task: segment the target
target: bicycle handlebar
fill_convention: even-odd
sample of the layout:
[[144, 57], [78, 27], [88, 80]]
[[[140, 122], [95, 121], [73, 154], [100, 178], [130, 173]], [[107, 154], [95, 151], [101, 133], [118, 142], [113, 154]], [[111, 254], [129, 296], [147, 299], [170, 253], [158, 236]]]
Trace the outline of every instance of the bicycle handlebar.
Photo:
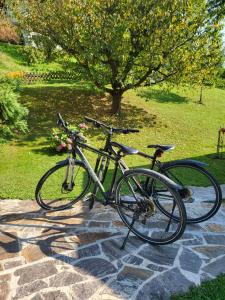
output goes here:
[[61, 115], [60, 113], [57, 113], [58, 120], [57, 121], [57, 125], [62, 127], [67, 134], [74, 135], [79, 134], [79, 132], [73, 131], [68, 128], [68, 123], [65, 121], [64, 120]]
[[126, 128], [128, 129], [122, 128], [115, 128], [108, 126], [103, 123], [88, 117], [85, 117], [85, 120], [90, 123], [91, 123], [96, 127], [98, 128], [103, 127], [112, 131], [112, 132], [119, 133], [127, 134], [130, 133], [136, 133], [140, 131], [137, 129], [132, 129]]

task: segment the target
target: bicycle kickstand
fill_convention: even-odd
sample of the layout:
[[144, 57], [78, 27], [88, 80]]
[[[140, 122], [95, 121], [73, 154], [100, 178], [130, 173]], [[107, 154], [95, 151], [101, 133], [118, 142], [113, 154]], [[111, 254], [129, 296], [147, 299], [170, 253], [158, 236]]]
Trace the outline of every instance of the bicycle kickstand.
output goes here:
[[125, 238], [121, 247], [120, 248], [122, 251], [124, 249], [126, 244], [131, 230], [134, 224], [134, 223], [136, 220], [135, 213], [132, 220], [132, 221], [127, 234]]

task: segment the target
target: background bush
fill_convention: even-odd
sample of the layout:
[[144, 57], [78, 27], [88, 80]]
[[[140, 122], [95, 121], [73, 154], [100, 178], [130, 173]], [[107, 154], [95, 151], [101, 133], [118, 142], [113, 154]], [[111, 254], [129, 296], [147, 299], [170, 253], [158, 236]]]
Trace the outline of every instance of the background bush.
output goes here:
[[26, 132], [28, 128], [26, 118], [27, 120], [28, 110], [24, 107], [18, 102], [19, 92], [18, 88], [19, 80], [12, 80], [8, 78], [0, 77], [0, 144], [11, 138], [17, 133], [22, 132]]

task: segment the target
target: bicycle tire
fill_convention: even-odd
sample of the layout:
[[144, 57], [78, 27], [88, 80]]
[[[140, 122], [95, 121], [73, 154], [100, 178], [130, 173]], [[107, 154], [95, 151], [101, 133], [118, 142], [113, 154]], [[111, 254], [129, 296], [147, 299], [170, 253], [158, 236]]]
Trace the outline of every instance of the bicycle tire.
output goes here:
[[[195, 164], [187, 162], [175, 162], [173, 163], [165, 164], [160, 171], [163, 174], [172, 180], [184, 186], [188, 185], [182, 183], [182, 179], [178, 177], [177, 181], [172, 172], [172, 169], [175, 173], [178, 168], [182, 168], [186, 169], [186, 177], [189, 170], [194, 170], [198, 172], [200, 179], [200, 174], [203, 175], [211, 185], [213, 191], [211, 191], [212, 196], [211, 197], [215, 196], [211, 209], [205, 213], [203, 213], [203, 207], [209, 206], [210, 201], [204, 203], [203, 198], [202, 199], [201, 211], [201, 215], [193, 217], [192, 215], [197, 214], [197, 209], [191, 213], [194, 203], [189, 204], [186, 201], [185, 207], [187, 215], [187, 224], [199, 223], [207, 220], [214, 216], [220, 208], [222, 200], [222, 192], [220, 187], [217, 181], [213, 175], [208, 171], [204, 168]], [[163, 209], [163, 206], [162, 209], [167, 216], [169, 213]], [[173, 216], [174, 219], [177, 220], [179, 219]], [[193, 181], [194, 176], [192, 176]], [[200, 208], [199, 213], [200, 215]], [[185, 204], [185, 199], [184, 202]], [[203, 183], [203, 179], [202, 180]]]
[[[178, 186], [165, 176], [155, 171], [146, 169], [133, 169], [125, 172], [121, 177], [117, 183], [115, 191], [115, 199], [118, 212], [122, 220], [129, 229], [137, 236], [142, 240], [151, 244], [156, 245], [163, 245], [171, 243], [175, 241], [181, 237], [185, 229], [186, 223], [186, 214], [184, 205], [179, 194], [176, 189]], [[123, 181], [127, 181], [131, 177], [133, 182], [134, 176], [138, 177], [144, 176], [144, 183], [147, 177], [152, 179], [155, 185], [156, 180], [162, 185], [167, 187], [169, 192], [173, 195], [174, 199], [175, 207], [176, 205], [180, 216], [179, 220], [176, 220], [175, 224], [177, 227], [174, 233], [171, 233], [171, 236], [159, 239], [159, 237], [164, 229], [160, 229], [151, 227], [151, 230], [147, 229], [142, 229], [147, 231], [141, 232], [135, 228], [131, 221], [129, 221], [127, 215], [123, 211], [125, 204], [127, 195], [123, 196], [121, 190], [122, 185]], [[151, 226], [155, 225], [157, 228], [157, 225], [162, 223], [155, 214], [151, 216], [152, 219]], [[135, 202], [132, 204], [137, 206], [137, 201]], [[139, 180], [139, 184], [143, 181]], [[150, 195], [148, 195], [148, 196], [150, 200]], [[163, 219], [165, 216], [163, 213]], [[142, 224], [142, 221], [138, 222]], [[124, 188], [125, 193], [127, 193]], [[140, 226], [140, 224], [137, 225]]]
[[[38, 205], [44, 209], [49, 210], [63, 210], [72, 207], [72, 205], [79, 201], [86, 193], [90, 185], [91, 180], [88, 172], [83, 162], [75, 160], [75, 168], [77, 167], [82, 168], [82, 170], [86, 176], [86, 181], [84, 184], [84, 186], [78, 194], [79, 195], [75, 196], [71, 194], [71, 200], [69, 201], [64, 199], [62, 202], [64, 201], [68, 202], [55, 207], [54, 208], [53, 203], [55, 206], [55, 201], [54, 196], [50, 196], [54, 199], [49, 199], [44, 199], [42, 195], [43, 193], [43, 188], [48, 180], [48, 179], [53, 177], [56, 173], [57, 172], [62, 171], [62, 178], [59, 178], [60, 181], [63, 182], [65, 176], [66, 170], [62, 169], [67, 167], [69, 163], [67, 159], [59, 164], [58, 164], [53, 167], [46, 172], [39, 181], [36, 187], [35, 194], [35, 198]], [[60, 187], [56, 186], [54, 188], [55, 190]], [[50, 202], [48, 203], [47, 204], [47, 200]], [[75, 178], [74, 182], [77, 179]], [[46, 194], [48, 193], [47, 191]]]

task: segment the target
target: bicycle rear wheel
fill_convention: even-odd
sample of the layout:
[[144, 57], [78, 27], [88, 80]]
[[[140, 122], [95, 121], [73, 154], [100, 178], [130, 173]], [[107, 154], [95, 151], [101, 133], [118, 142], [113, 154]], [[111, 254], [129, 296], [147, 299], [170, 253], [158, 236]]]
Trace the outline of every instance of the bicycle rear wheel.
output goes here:
[[45, 173], [38, 183], [36, 188], [35, 195], [36, 200], [39, 206], [47, 210], [61, 210], [69, 208], [75, 203], [81, 199], [86, 193], [90, 184], [90, 176], [87, 170], [82, 162], [78, 161], [74, 161], [74, 177], [72, 178], [70, 173], [66, 178], [67, 171], [70, 167], [68, 159], [58, 164]]
[[197, 223], [205, 221], [214, 216], [220, 207], [222, 199], [222, 194], [220, 186], [216, 180], [208, 171], [201, 167], [197, 165], [189, 163], [188, 162], [184, 163], [175, 162], [173, 163], [165, 164], [161, 171], [165, 175], [172, 180], [184, 188], [183, 202], [184, 202], [187, 215], [187, 223]]
[[[179, 239], [185, 230], [186, 220], [186, 214], [184, 206], [179, 195], [176, 190], [177, 185], [163, 175], [151, 170], [141, 169], [134, 169], [126, 172], [120, 179], [116, 188], [116, 203], [118, 212], [121, 218], [128, 228], [130, 228], [133, 233], [143, 240], [152, 244], [157, 245], [169, 244]], [[161, 206], [166, 207], [166, 211], [170, 211], [171, 216], [168, 216], [161, 211], [157, 206], [159, 202]], [[173, 214], [179, 215], [179, 220], [173, 220], [172, 218]], [[162, 193], [166, 195], [170, 195], [170, 197], [165, 199]], [[148, 182], [148, 186], [147, 188], [142, 185], [146, 182]]]

